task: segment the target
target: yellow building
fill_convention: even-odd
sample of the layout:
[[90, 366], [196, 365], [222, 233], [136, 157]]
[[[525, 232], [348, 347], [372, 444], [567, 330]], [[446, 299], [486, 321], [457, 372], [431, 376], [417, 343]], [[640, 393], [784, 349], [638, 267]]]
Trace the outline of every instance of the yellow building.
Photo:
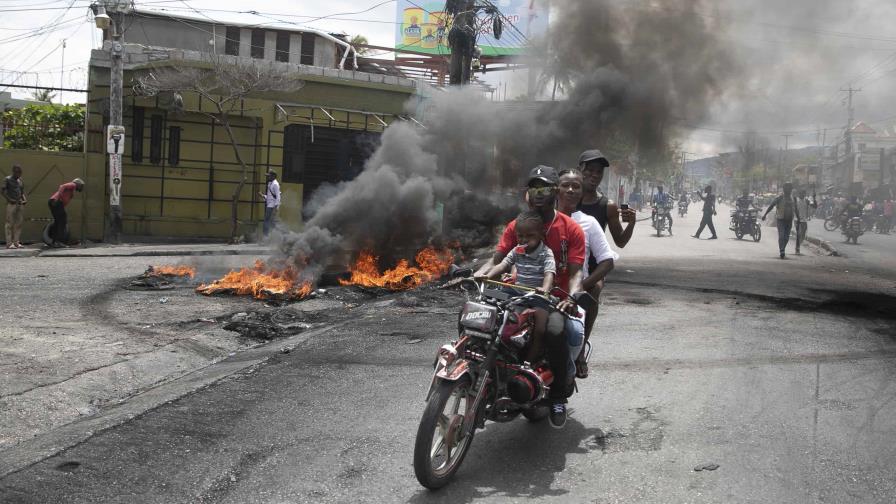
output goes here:
[[[156, 69], [207, 65], [209, 61], [252, 62], [286, 72], [301, 82], [292, 91], [251, 94], [229, 115], [240, 153], [248, 168], [248, 180], [239, 195], [238, 215], [240, 234], [253, 235], [263, 218], [264, 204], [258, 193], [265, 191], [265, 172], [277, 171], [283, 192], [280, 220], [296, 230], [301, 226], [303, 202], [322, 184], [354, 178], [376, 146], [381, 131], [394, 120], [412, 120], [404, 114], [408, 101], [416, 96], [418, 82], [403, 77], [355, 70], [351, 47], [337, 37], [316, 31], [275, 30], [248, 25], [220, 25], [205, 20], [135, 11], [124, 16], [128, 28], [124, 50], [124, 95], [123, 114], [126, 136], [122, 170], [123, 233], [129, 235], [191, 237], [230, 237], [231, 198], [243, 174], [224, 127], [210, 116], [213, 104], [192, 93], [161, 93], [155, 96], [142, 96], [135, 89], [136, 78]], [[105, 149], [104, 129], [109, 123], [110, 40], [107, 33], [104, 48], [92, 52], [90, 62], [86, 153], [102, 153]], [[108, 213], [108, 169], [104, 169], [106, 194], [91, 194], [89, 198], [101, 198]]]

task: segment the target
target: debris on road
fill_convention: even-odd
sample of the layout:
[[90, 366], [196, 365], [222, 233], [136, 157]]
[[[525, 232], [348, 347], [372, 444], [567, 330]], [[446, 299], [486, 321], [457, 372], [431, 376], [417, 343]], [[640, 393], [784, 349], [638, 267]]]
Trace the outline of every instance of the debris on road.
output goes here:
[[704, 464], [694, 467], [694, 471], [714, 471], [720, 467], [718, 464], [712, 463], [707, 463], [709, 464]]

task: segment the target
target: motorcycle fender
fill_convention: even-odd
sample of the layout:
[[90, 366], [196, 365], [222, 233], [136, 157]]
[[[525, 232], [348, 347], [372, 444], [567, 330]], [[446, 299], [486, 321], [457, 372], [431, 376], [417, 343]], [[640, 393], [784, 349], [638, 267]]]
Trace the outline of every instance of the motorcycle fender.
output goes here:
[[435, 372], [428, 392], [425, 400], [428, 401], [435, 387], [439, 380], [456, 381], [465, 375], [470, 375], [472, 379], [472, 376], [469, 369], [469, 361], [463, 359], [459, 359], [449, 367], [442, 367]]

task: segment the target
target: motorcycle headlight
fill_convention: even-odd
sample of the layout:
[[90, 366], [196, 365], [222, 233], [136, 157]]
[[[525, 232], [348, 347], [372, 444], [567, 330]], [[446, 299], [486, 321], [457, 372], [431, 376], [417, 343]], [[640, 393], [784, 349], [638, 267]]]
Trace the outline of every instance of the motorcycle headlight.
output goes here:
[[454, 346], [450, 344], [444, 344], [438, 351], [438, 357], [440, 364], [446, 367], [449, 366], [457, 359], [458, 353]]

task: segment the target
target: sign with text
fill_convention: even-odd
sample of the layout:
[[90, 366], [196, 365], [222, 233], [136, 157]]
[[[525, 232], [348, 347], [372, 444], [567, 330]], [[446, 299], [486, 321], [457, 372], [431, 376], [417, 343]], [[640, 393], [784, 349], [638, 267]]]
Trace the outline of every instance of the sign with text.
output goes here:
[[[524, 53], [526, 40], [543, 35], [548, 31], [548, 0], [497, 0], [493, 3], [498, 7], [503, 15], [503, 32], [500, 38], [495, 38], [489, 14], [480, 10], [477, 25], [481, 27], [477, 36], [477, 40], [483, 56], [514, 55]], [[448, 34], [451, 28], [449, 17], [444, 10], [445, 0], [398, 0], [396, 16], [396, 48], [438, 55], [449, 55]]]
[[123, 154], [125, 141], [125, 130], [124, 126], [118, 125], [109, 125], [107, 128], [107, 154]]
[[120, 206], [121, 182], [122, 172], [122, 158], [121, 154], [110, 154], [109, 158], [110, 190], [110, 205], [114, 207], [116, 206]]

